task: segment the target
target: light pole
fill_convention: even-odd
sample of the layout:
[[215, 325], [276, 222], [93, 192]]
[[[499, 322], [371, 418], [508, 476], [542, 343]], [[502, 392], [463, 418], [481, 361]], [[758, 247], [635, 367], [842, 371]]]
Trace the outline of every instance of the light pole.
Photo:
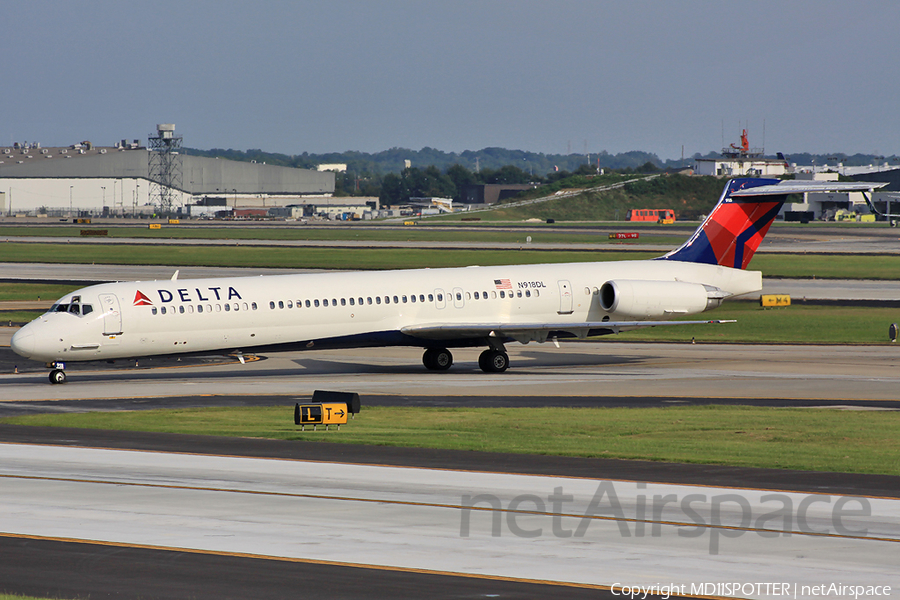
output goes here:
[[72, 218], [73, 208], [73, 187], [75, 186], [70, 185], [70, 208], [69, 217]]
[[106, 209], [105, 202], [105, 194], [106, 186], [101, 186], [102, 191], [103, 189], [102, 196], [102, 207], [103, 209], [100, 216], [104, 216], [105, 210]]

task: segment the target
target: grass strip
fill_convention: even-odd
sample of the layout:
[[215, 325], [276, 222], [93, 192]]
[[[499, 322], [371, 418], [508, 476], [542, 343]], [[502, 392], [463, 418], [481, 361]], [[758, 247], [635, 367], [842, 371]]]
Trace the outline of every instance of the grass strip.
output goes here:
[[[660, 252], [607, 250], [588, 251], [483, 250], [436, 250], [381, 248], [303, 248], [242, 246], [238, 244], [212, 247], [198, 246], [159, 246], [100, 244], [78, 244], [66, 246], [64, 253], [57, 244], [34, 244], [8, 242], [0, 244], [0, 262], [77, 263], [189, 266], [278, 268], [295, 269], [370, 269], [433, 268], [478, 265], [503, 265], [650, 259], [659, 256]], [[863, 279], [900, 279], [900, 256], [779, 254], [756, 254], [751, 267], [762, 272], [768, 277]]]
[[623, 333], [617, 336], [608, 336], [600, 339], [622, 341], [655, 341], [688, 342], [693, 338], [696, 342], [735, 343], [806, 343], [829, 344], [890, 344], [888, 332], [891, 323], [900, 321], [900, 309], [892, 308], [845, 306], [823, 306], [796, 304], [789, 307], [764, 309], [754, 302], [740, 302], [732, 301], [713, 311], [680, 319], [685, 320], [711, 319], [722, 320], [734, 319], [738, 322], [718, 325], [692, 325], [650, 328]]
[[583, 457], [596, 457], [753, 467], [900, 475], [900, 447], [895, 442], [900, 420], [900, 412], [882, 411], [873, 412], [818, 409], [715, 406], [628, 409], [624, 408], [474, 408], [364, 407], [362, 412], [340, 430], [301, 431], [293, 422], [293, 407], [225, 408], [41, 415], [1, 419], [5, 423], [44, 426], [75, 427], [343, 443]]
[[[351, 228], [264, 227], [250, 228], [228, 227], [185, 227], [164, 225], [161, 229], [151, 230], [146, 227], [61, 226], [39, 227], [17, 226], [0, 226], [0, 238], [12, 238], [26, 236], [51, 237], [79, 237], [81, 229], [106, 229], [108, 238], [220, 240], [224, 242], [250, 240], [308, 241], [449, 242], [526, 244], [528, 236], [532, 238], [532, 243], [586, 243], [607, 244], [616, 242], [608, 239], [608, 229], [635, 230], [635, 224], [624, 223], [618, 226], [614, 223], [604, 225], [604, 231], [562, 233], [550, 230], [544, 231], [513, 231], [493, 229], [489, 231], [461, 228], [451, 231], [424, 226], [400, 228], [355, 227]], [[629, 241], [635, 244], [675, 244], [675, 237], [658, 232], [644, 232], [640, 239]], [[539, 228], [548, 226], [538, 223], [529, 225]]]

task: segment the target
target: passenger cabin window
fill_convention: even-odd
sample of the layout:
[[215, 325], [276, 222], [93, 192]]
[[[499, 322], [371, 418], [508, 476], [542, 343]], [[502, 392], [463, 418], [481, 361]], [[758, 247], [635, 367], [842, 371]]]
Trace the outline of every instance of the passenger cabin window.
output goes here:
[[275, 308], [275, 304], [274, 301], [270, 301], [269, 305], [271, 310]]
[[416, 295], [414, 294], [410, 296], [410, 299], [413, 304], [414, 303], [416, 302]]
[[282, 301], [278, 301], [278, 307], [279, 309], [283, 309], [284, 307], [284, 302]]
[[308, 309], [311, 305], [311, 304], [310, 300], [306, 300], [305, 303], [305, 305]]
[[230, 304], [227, 304], [227, 302], [224, 306], [224, 310], [227, 312], [231, 310], [230, 308]]
[[428, 295], [428, 300], [429, 302], [433, 302], [434, 300], [434, 295], [430, 293]]
[[153, 315], [157, 315], [158, 312], [156, 307], [153, 307], [151, 310], [151, 314]]
[[474, 292], [474, 299], [478, 300], [479, 298], [479, 292], [475, 291], [477, 292]]
[[325, 307], [329, 306], [329, 303], [328, 299], [323, 299], [323, 306], [325, 306]]
[[341, 306], [346, 306], [346, 300], [347, 299], [343, 298], [341, 300]]
[[380, 305], [381, 303], [381, 297], [376, 296], [375, 299], [377, 305]]
[[320, 305], [320, 303], [318, 299], [315, 299], [314, 301], [314, 305], [315, 307], [319, 307]]

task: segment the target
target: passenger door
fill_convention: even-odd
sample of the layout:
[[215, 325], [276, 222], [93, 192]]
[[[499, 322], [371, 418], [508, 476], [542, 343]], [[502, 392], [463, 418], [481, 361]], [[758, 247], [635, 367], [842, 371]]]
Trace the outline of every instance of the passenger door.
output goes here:
[[104, 326], [103, 335], [118, 335], [123, 333], [122, 318], [118, 298], [113, 294], [101, 294], [99, 298], [103, 313], [103, 321]]

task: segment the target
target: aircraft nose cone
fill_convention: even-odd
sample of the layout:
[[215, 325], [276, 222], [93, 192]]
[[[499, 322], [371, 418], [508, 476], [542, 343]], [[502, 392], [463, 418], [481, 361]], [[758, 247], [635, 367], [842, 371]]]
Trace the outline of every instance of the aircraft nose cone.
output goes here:
[[21, 329], [13, 335], [10, 343], [13, 351], [23, 357], [28, 358], [34, 353], [35, 340], [33, 332]]

